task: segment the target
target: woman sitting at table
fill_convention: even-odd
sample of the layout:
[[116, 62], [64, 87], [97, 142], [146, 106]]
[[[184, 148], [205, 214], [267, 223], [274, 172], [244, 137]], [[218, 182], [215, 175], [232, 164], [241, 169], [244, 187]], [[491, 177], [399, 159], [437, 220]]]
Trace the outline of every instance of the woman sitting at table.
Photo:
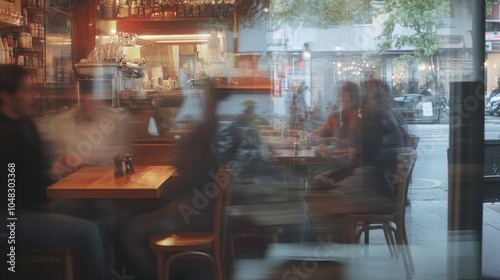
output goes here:
[[[360, 88], [356, 83], [350, 82], [345, 82], [341, 88], [340, 94], [340, 98], [342, 109], [340, 115], [340, 125], [337, 125], [335, 119], [339, 117], [338, 115], [331, 115], [325, 124], [324, 124], [312, 133], [314, 134], [326, 137], [332, 137], [325, 134], [328, 133], [333, 136], [341, 148], [355, 152], [359, 146], [360, 132], [360, 120], [359, 116], [360, 104]], [[338, 181], [350, 175], [354, 167], [358, 166], [357, 161], [352, 161], [351, 165], [340, 168], [329, 169], [320, 173], [313, 178], [313, 188], [329, 188]], [[326, 148], [322, 150], [327, 152], [324, 156], [328, 156], [328, 150]], [[336, 125], [329, 125], [332, 123]]]
[[[333, 215], [343, 213], [365, 213], [389, 211], [393, 211], [395, 203], [394, 187], [386, 179], [385, 175], [395, 172], [396, 168], [397, 156], [405, 145], [400, 125], [392, 110], [392, 99], [387, 85], [381, 81], [373, 80], [370, 84], [363, 99], [361, 113], [362, 113], [361, 126], [362, 130], [360, 151], [359, 151], [361, 167], [355, 169], [352, 175], [339, 182], [334, 190], [320, 193], [313, 193], [308, 196], [309, 214], [314, 225], [318, 230], [332, 233], [338, 224], [332, 222]], [[338, 231], [335, 237], [337, 241], [342, 241], [342, 232]]]
[[342, 146], [350, 146], [352, 140], [359, 136], [359, 131], [358, 127], [359, 121], [360, 97], [360, 88], [355, 82], [345, 82], [342, 86], [340, 92], [340, 97], [341, 109], [340, 113], [334, 109], [330, 114], [326, 121], [312, 132], [312, 137], [327, 138], [335, 138], [331, 140], [339, 141]]

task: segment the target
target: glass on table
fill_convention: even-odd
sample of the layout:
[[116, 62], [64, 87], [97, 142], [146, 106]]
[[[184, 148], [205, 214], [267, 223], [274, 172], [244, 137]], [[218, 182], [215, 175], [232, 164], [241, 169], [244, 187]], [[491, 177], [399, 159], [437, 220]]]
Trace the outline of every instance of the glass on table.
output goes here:
[[300, 134], [298, 133], [294, 136], [293, 141], [293, 154], [296, 155], [297, 155], [299, 150], [301, 141]]

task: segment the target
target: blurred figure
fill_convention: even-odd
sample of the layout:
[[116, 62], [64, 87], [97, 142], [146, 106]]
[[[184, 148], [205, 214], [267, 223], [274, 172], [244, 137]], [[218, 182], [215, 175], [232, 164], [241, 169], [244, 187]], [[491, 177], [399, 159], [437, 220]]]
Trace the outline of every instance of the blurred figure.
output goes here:
[[56, 163], [53, 166], [55, 169], [58, 179], [62, 178], [82, 167], [88, 165], [113, 165], [113, 156], [119, 153], [123, 153], [127, 152], [127, 130], [125, 129], [126, 119], [131, 116], [124, 112], [117, 112], [107, 104], [99, 104], [93, 98], [91, 92], [81, 93], [80, 107], [69, 109], [49, 119], [42, 120], [38, 125], [41, 134], [44, 139], [51, 143]]
[[[359, 148], [361, 131], [359, 114], [360, 108], [360, 90], [358, 84], [351, 82], [345, 82], [342, 86], [340, 92], [340, 100], [342, 108], [340, 114], [333, 114], [328, 118], [327, 122], [313, 132], [313, 136], [320, 136], [319, 141], [323, 141], [321, 138], [338, 142], [340, 147], [348, 149], [352, 149], [355, 155]], [[332, 188], [335, 183], [352, 174], [353, 169], [359, 166], [358, 160], [352, 160], [349, 164], [340, 168], [331, 168], [316, 175], [313, 180], [312, 188], [317, 189], [325, 189]], [[326, 147], [322, 150], [328, 151]]]
[[269, 125], [269, 122], [261, 116], [255, 113], [255, 101], [248, 100], [242, 103], [245, 107], [244, 112], [238, 116], [238, 118], [228, 126], [220, 131], [217, 136], [216, 142], [219, 159], [223, 162], [233, 161], [237, 162], [240, 168], [239, 179], [252, 180], [262, 172], [262, 165], [263, 161], [267, 160], [268, 153], [263, 144], [258, 130], [258, 126]]
[[325, 233], [334, 233], [334, 238], [337, 242], [345, 240], [344, 233], [339, 230], [339, 223], [332, 223], [332, 219], [336, 214], [347, 213], [370, 213], [374, 212], [381, 213], [392, 213], [395, 206], [395, 189], [386, 178], [388, 174], [395, 174], [396, 168], [397, 156], [404, 146], [404, 142], [399, 123], [392, 111], [392, 99], [388, 87], [383, 81], [371, 80], [367, 85], [367, 90], [362, 100], [361, 111], [362, 116], [361, 123], [361, 144], [358, 153], [361, 166], [353, 171], [353, 175], [346, 178], [338, 183], [336, 189], [325, 192], [310, 194], [308, 198], [311, 219], [316, 228]]
[[[127, 131], [130, 130], [130, 123], [126, 120], [132, 116], [125, 112], [118, 112], [107, 103], [101, 102], [95, 99], [92, 91], [82, 91], [80, 98], [80, 106], [67, 109], [55, 116], [41, 121], [37, 125], [43, 139], [50, 143], [49, 148], [54, 160], [52, 164], [52, 173], [57, 180], [65, 177], [85, 166], [113, 166], [113, 156], [119, 153], [123, 155], [128, 151]], [[116, 201], [105, 199], [69, 199], [53, 199], [50, 204], [53, 211], [91, 220], [99, 226], [103, 240], [106, 259], [105, 266], [111, 269], [114, 261], [114, 252], [113, 243], [120, 223], [121, 213]], [[135, 101], [126, 100], [127, 103]]]
[[319, 138], [337, 137], [338, 142], [343, 146], [349, 146], [351, 141], [359, 137], [359, 116], [358, 118], [360, 107], [360, 88], [356, 83], [350, 82], [344, 82], [340, 91], [340, 100], [341, 108], [340, 115], [336, 109], [331, 113], [325, 123], [313, 131], [312, 136], [321, 137]]
[[494, 89], [492, 91], [488, 97], [487, 102], [488, 104], [491, 100], [491, 99], [499, 94], [500, 94], [500, 79], [498, 79], [497, 82], [497, 87]]
[[255, 107], [256, 103], [252, 100], [248, 100], [244, 102], [243, 101], [242, 105], [245, 106], [244, 112], [238, 117], [237, 122], [240, 126], [241, 125], [254, 129], [257, 129], [259, 125], [260, 126], [269, 125], [269, 122], [263, 117], [255, 113]]
[[[0, 65], [0, 133], [1, 177], [13, 185], [2, 184], [3, 198], [15, 195], [15, 205], [11, 217], [16, 217], [15, 226], [15, 246], [19, 249], [25, 247], [70, 247], [76, 249], [78, 261], [76, 273], [79, 279], [105, 279], [109, 272], [105, 272], [103, 246], [99, 229], [95, 224], [90, 221], [49, 211], [49, 202], [45, 196], [45, 188], [53, 182], [50, 175], [50, 165], [42, 149], [42, 140], [31, 117], [34, 94], [31, 82], [25, 69], [15, 65]], [[6, 215], [8, 211], [1, 211]], [[5, 216], [2, 221], [7, 221]]]
[[[149, 236], [155, 233], [166, 232], [173, 232], [183, 230], [211, 231], [213, 226], [214, 206], [215, 200], [199, 196], [203, 195], [205, 186], [209, 183], [214, 183], [213, 177], [216, 173], [219, 165], [213, 147], [217, 133], [216, 100], [214, 91], [210, 87], [205, 93], [202, 121], [188, 128], [188, 132], [179, 140], [173, 151], [174, 160], [173, 164], [177, 167], [178, 176], [173, 177], [167, 181], [168, 187], [165, 195], [163, 205], [158, 209], [140, 215], [130, 220], [122, 229], [122, 243], [128, 267], [132, 267], [132, 274], [137, 275], [139, 279], [157, 279], [156, 259], [149, 245]], [[204, 203], [202, 199], [206, 199], [206, 205], [200, 208], [198, 203]]]
[[305, 97], [305, 92], [309, 88], [306, 86], [304, 81], [302, 81], [299, 86], [296, 93], [295, 92], [292, 99], [292, 103], [290, 106], [290, 128], [302, 129], [304, 128], [304, 124], [307, 119], [307, 111]]

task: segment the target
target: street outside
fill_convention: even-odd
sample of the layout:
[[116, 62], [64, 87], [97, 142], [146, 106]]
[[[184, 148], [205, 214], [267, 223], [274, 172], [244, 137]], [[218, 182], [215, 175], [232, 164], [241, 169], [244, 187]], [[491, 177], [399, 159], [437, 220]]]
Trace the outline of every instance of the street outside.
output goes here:
[[[409, 124], [409, 130], [420, 137], [420, 141], [417, 148], [418, 154], [417, 162], [413, 174], [413, 181], [410, 187], [409, 196], [410, 200], [419, 201], [425, 201], [440, 200], [447, 201], [448, 197], [448, 178], [447, 151], [449, 144], [449, 124], [419, 124]], [[500, 139], [500, 116], [487, 116], [485, 118], [485, 139], [488, 140]]]

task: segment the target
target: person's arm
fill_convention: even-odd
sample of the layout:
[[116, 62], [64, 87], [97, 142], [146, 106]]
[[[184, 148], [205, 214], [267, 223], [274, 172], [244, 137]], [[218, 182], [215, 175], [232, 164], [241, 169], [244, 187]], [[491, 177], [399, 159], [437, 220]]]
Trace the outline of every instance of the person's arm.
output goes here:
[[334, 137], [338, 138], [339, 134], [339, 121], [337, 117], [333, 115], [330, 115], [324, 123], [312, 132], [312, 136], [315, 137], [324, 137], [322, 138], [329, 137]]

